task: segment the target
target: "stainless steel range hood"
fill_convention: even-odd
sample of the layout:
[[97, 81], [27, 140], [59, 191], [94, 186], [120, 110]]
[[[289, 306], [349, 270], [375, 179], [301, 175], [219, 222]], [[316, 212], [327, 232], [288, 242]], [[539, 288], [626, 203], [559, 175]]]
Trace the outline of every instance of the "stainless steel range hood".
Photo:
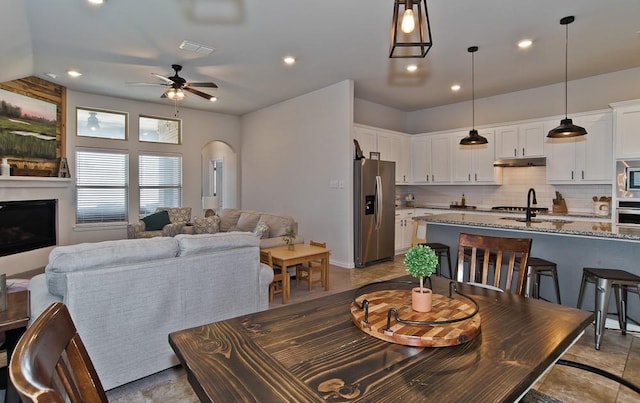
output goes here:
[[496, 167], [516, 167], [539, 166], [546, 166], [546, 157], [539, 157], [535, 158], [511, 158], [499, 159], [495, 161], [493, 165]]

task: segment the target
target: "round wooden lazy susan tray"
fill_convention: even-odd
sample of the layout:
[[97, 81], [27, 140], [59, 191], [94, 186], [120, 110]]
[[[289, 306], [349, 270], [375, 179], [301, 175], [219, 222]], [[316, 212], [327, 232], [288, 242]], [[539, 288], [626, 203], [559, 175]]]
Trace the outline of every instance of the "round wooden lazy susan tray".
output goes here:
[[425, 347], [441, 347], [457, 345], [468, 342], [477, 336], [480, 332], [481, 318], [479, 312], [468, 319], [458, 322], [434, 325], [417, 325], [400, 323], [392, 318], [390, 330], [386, 330], [388, 311], [392, 308], [397, 309], [400, 319], [410, 321], [422, 321], [426, 322], [441, 321], [463, 318], [473, 314], [476, 308], [470, 300], [459, 295], [454, 294], [453, 298], [443, 295], [433, 293], [432, 311], [427, 313], [416, 312], [411, 309], [411, 290], [394, 289], [368, 292], [357, 297], [356, 301], [360, 304], [366, 299], [369, 303], [368, 323], [364, 323], [365, 310], [360, 308], [354, 301], [351, 305], [351, 316], [353, 323], [363, 331], [374, 337], [397, 344]]

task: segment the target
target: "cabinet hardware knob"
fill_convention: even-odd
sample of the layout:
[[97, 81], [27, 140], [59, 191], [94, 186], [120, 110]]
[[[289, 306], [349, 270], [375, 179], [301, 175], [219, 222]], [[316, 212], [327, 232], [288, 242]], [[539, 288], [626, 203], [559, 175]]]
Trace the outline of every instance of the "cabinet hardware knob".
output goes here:
[[525, 149], [523, 146], [522, 153], [523, 158], [525, 155]]

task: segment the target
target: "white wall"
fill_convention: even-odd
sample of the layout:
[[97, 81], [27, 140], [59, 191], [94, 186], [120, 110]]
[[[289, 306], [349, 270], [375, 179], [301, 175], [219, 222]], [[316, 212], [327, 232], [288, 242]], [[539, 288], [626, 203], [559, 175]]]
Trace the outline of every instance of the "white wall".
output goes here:
[[[552, 85], [485, 98], [475, 99], [475, 122], [476, 126], [560, 115], [564, 115], [565, 107], [564, 83]], [[578, 112], [607, 109], [610, 103], [640, 98], [640, 67], [568, 82], [568, 115]], [[472, 122], [472, 108], [471, 101], [458, 103], [406, 113], [407, 121], [405, 132], [413, 134], [460, 128], [469, 128]]]
[[[352, 157], [353, 147], [351, 130], [353, 122], [353, 82], [347, 80], [243, 116], [242, 122], [241, 175], [241, 208], [281, 213], [293, 216], [298, 222], [300, 234], [304, 237], [306, 243], [310, 240], [325, 241], [332, 251], [331, 263], [345, 267], [353, 267], [352, 178]], [[333, 180], [344, 183], [343, 188], [332, 188], [329, 183]]]
[[354, 123], [357, 123], [395, 131], [406, 132], [406, 124], [407, 116], [406, 112], [386, 106], [361, 99], [355, 98], [354, 101]]
[[[195, 215], [201, 215], [201, 149], [212, 140], [224, 141], [236, 150], [240, 148], [240, 117], [190, 109], [181, 109], [179, 115], [182, 120], [182, 145], [170, 145], [138, 142], [138, 115], [142, 115], [173, 118], [175, 110], [172, 104], [165, 105], [147, 103], [67, 90], [67, 144], [66, 151], [72, 177], [75, 171], [74, 151], [76, 146], [122, 149], [128, 149], [130, 153], [130, 181], [132, 189], [136, 189], [138, 181], [137, 158], [140, 151], [170, 152], [183, 154], [183, 205], [193, 207]], [[90, 229], [84, 228], [75, 228], [75, 205], [74, 182], [62, 188], [41, 187], [21, 188], [0, 186], [0, 200], [50, 199], [59, 199], [58, 245], [126, 238], [126, 226], [97, 226]], [[129, 112], [129, 137], [127, 141], [83, 138], [75, 136], [76, 124], [76, 106]], [[19, 273], [46, 265], [50, 247], [38, 250], [8, 256], [0, 257], [0, 271], [9, 274]], [[137, 192], [131, 191], [130, 195], [129, 210], [129, 222], [138, 220], [138, 205]]]

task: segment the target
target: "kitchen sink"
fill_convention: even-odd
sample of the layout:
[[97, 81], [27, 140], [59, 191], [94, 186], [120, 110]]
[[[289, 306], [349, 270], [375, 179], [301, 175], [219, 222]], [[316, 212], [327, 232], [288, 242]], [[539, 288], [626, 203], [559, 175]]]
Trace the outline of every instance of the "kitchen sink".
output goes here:
[[[572, 223], [574, 222], [570, 220], [560, 219], [536, 219], [534, 218], [529, 222], [534, 223], [550, 223], [565, 224]], [[518, 217], [519, 218], [509, 217], [501, 217], [501, 219], [506, 220], [510, 220], [520, 222], [527, 222], [526, 218], [522, 218]]]

